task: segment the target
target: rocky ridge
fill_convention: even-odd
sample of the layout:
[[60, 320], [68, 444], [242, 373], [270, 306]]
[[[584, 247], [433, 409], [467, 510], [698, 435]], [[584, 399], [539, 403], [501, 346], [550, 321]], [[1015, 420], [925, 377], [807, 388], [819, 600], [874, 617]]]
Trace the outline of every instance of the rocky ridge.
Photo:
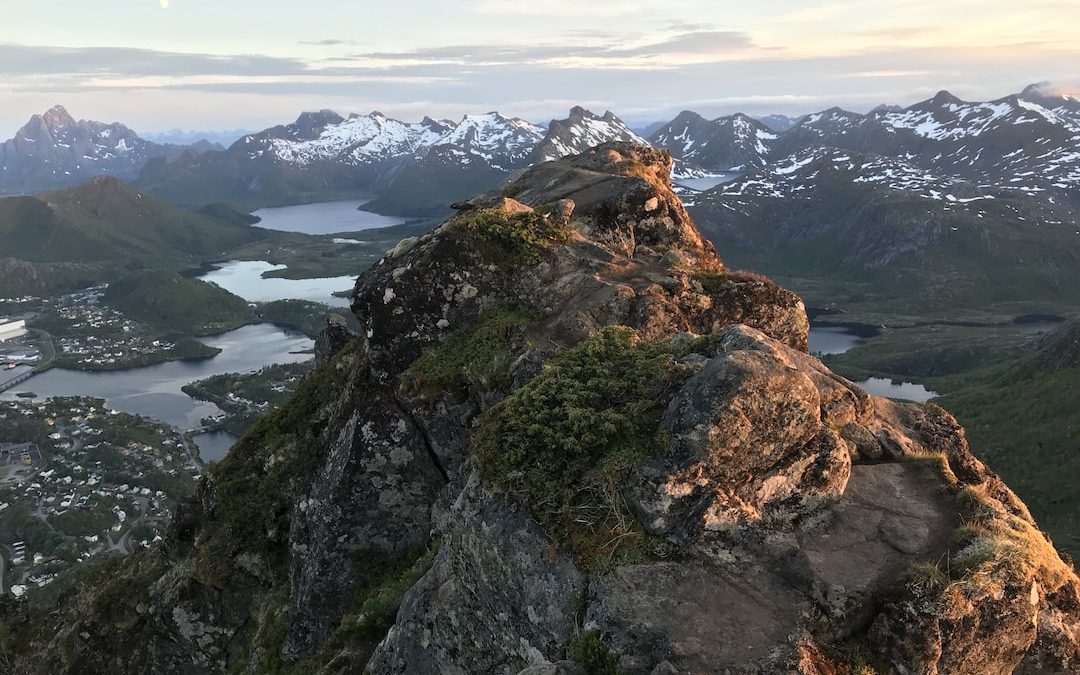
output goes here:
[[0, 194], [25, 194], [72, 186], [94, 177], [107, 175], [129, 180], [134, 178], [147, 161], [156, 157], [177, 156], [186, 151], [196, 154], [210, 150], [213, 146], [205, 142], [189, 146], [158, 144], [146, 141], [128, 127], [118, 123], [109, 124], [87, 120], [76, 121], [62, 106], [55, 106], [43, 114], [34, 116], [10, 139], [0, 144]]
[[458, 215], [423, 237], [404, 240], [358, 280], [351, 307], [365, 329], [358, 337], [336, 325], [319, 343], [319, 368], [285, 408], [260, 423], [202, 482], [197, 498], [180, 508], [166, 545], [118, 561], [71, 591], [51, 610], [3, 601], [0, 660], [10, 672], [629, 673], [1071, 673], [1080, 670], [1080, 581], [1006, 485], [969, 453], [962, 428], [943, 409], [874, 399], [805, 353], [808, 324], [800, 298], [763, 278], [727, 269], [695, 227], [670, 185], [671, 155], [630, 143], [613, 143], [531, 169], [503, 189], [457, 204]]

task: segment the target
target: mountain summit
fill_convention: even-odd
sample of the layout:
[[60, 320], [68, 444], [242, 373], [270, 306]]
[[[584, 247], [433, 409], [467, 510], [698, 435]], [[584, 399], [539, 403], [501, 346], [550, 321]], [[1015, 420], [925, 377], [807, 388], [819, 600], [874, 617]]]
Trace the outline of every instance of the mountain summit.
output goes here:
[[153, 157], [175, 156], [186, 149], [179, 146], [160, 145], [144, 140], [128, 127], [118, 123], [109, 124], [84, 120], [76, 121], [63, 106], [57, 105], [42, 114], [33, 116], [11, 139], [0, 144], [0, 194], [25, 194], [73, 186], [95, 176], [107, 175], [129, 180], [134, 179], [146, 162]]
[[962, 428], [944, 410], [871, 397], [806, 353], [807, 318], [800, 298], [760, 276], [730, 271], [700, 234], [670, 186], [671, 154], [635, 144], [611, 143], [530, 169], [502, 188], [457, 204], [458, 213], [428, 235], [404, 240], [358, 279], [351, 305], [364, 330], [357, 336], [337, 327], [320, 339], [319, 367], [284, 408], [263, 421], [210, 471], [193, 500], [181, 506], [165, 544], [112, 562], [69, 592], [57, 607], [30, 607], [4, 600], [0, 658], [17, 673], [501, 673], [850, 673], [873, 663], [880, 672], [974, 674], [1075, 672], [1080, 660], [1080, 581], [1010, 490], [969, 452]]

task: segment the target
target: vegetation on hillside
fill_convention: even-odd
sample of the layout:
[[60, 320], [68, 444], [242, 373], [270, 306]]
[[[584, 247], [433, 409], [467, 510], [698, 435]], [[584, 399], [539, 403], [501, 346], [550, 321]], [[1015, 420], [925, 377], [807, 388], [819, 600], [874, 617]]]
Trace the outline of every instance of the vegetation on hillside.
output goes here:
[[663, 452], [669, 444], [658, 430], [659, 416], [687, 374], [676, 362], [675, 348], [668, 344], [646, 342], [631, 328], [611, 327], [549, 361], [537, 377], [482, 416], [474, 436], [472, 450], [484, 479], [525, 504], [552, 537], [586, 564], [601, 564], [615, 554], [639, 552], [653, 546], [620, 496], [618, 486], [628, 470], [645, 458]]
[[256, 315], [245, 300], [213, 284], [181, 276], [173, 271], [155, 270], [130, 275], [109, 285], [103, 300], [129, 317], [161, 330], [198, 335], [209, 335], [222, 333], [256, 321]]

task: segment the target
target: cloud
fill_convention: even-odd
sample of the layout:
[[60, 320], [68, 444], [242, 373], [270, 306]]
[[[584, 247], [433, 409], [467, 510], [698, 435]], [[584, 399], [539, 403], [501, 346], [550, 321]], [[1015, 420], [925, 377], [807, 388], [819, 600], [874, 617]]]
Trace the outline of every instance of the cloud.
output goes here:
[[60, 76], [76, 76], [84, 74], [105, 75], [171, 75], [175, 76], [217, 74], [250, 75], [298, 74], [309, 70], [304, 61], [298, 59], [255, 55], [219, 55], [162, 51], [146, 49], [101, 47], [81, 48], [0, 44], [0, 76], [13, 77], [27, 75]]
[[482, 14], [498, 14], [550, 16], [579, 18], [588, 17], [612, 17], [638, 14], [646, 10], [655, 8], [654, 4], [642, 2], [632, 2], [625, 0], [591, 0], [587, 3], [576, 0], [546, 0], [539, 2], [532, 0], [483, 0], [473, 7], [474, 12]]
[[355, 62], [372, 62], [385, 64], [418, 63], [455, 63], [474, 66], [546, 64], [587, 68], [662, 68], [672, 64], [662, 63], [665, 56], [688, 56], [695, 62], [713, 60], [754, 48], [754, 44], [748, 33], [737, 31], [708, 30], [678, 33], [648, 40], [617, 33], [589, 32], [576, 42], [565, 40], [559, 43], [545, 43], [490, 45], [472, 44], [417, 48], [409, 51], [356, 53], [346, 57]]
[[321, 39], [323, 40], [307, 41], [302, 41], [298, 42], [299, 45], [308, 46], [318, 46], [322, 47], [337, 46], [355, 46], [359, 43], [354, 40], [336, 39]]

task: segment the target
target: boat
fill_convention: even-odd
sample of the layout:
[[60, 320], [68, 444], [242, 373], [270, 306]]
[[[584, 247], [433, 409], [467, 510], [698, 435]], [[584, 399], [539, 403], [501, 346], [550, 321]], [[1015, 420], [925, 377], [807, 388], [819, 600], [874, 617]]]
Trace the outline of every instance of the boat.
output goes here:
[[30, 399], [37, 397], [36, 393], [32, 392], [19, 392], [14, 395], [19, 398]]
[[11, 362], [13, 363], [8, 363], [5, 368], [5, 370], [12, 370], [16, 368], [18, 364]]

